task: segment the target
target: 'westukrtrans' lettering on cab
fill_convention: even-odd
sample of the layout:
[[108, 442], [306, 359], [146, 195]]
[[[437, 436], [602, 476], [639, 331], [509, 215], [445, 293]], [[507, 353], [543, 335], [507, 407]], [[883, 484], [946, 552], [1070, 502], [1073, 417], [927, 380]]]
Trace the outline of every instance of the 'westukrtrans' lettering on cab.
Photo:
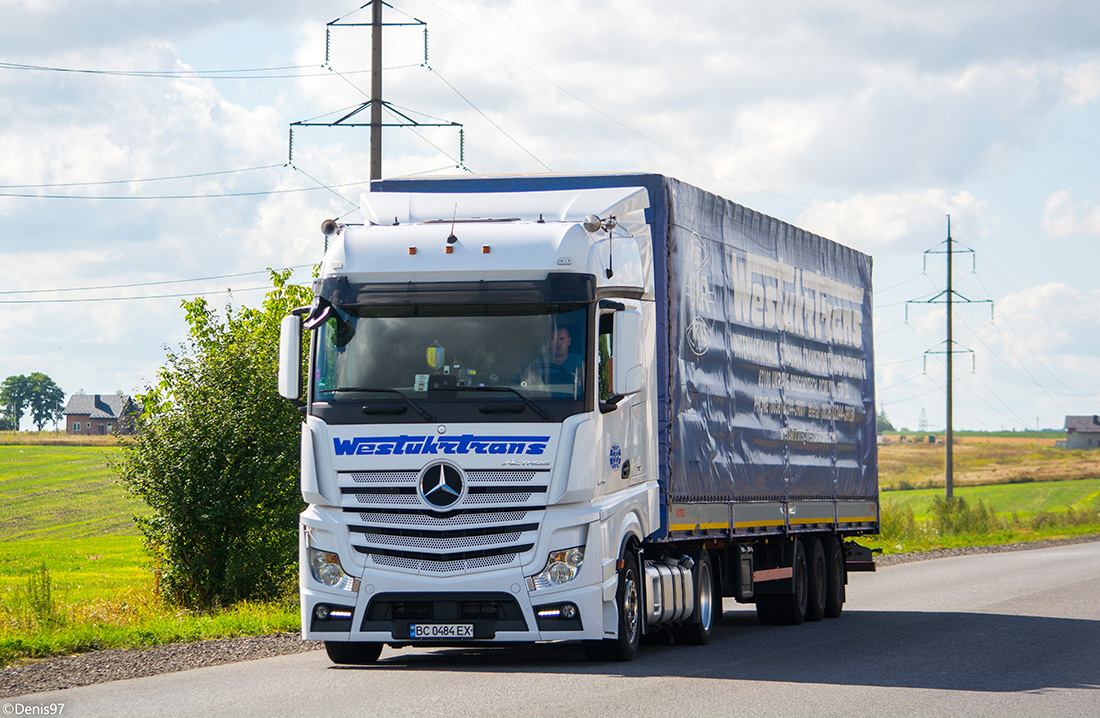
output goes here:
[[452, 437], [418, 436], [405, 435], [385, 437], [358, 437], [351, 439], [333, 438], [336, 456], [365, 455], [410, 455], [445, 454], [542, 455], [547, 447], [550, 437], [496, 436], [478, 436], [466, 434]]

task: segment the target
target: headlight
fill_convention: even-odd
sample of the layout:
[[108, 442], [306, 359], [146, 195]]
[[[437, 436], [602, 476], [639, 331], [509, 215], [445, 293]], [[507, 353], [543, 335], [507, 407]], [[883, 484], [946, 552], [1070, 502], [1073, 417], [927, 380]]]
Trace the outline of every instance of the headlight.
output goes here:
[[544, 568], [540, 573], [528, 579], [529, 589], [533, 591], [564, 584], [576, 578], [583, 563], [584, 552], [582, 547], [568, 549], [551, 552]]
[[327, 586], [338, 589], [350, 591], [359, 591], [359, 580], [348, 575], [342, 568], [337, 554], [320, 550], [308, 548], [311, 573], [314, 579]]

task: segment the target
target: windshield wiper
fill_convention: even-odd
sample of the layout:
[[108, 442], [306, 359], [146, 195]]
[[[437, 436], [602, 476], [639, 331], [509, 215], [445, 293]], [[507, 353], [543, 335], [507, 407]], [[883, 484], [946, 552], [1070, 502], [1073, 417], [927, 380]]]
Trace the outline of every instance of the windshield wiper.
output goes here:
[[411, 407], [421, 415], [425, 420], [434, 421], [433, 416], [399, 390], [388, 388], [362, 387], [340, 387], [333, 390], [335, 392], [374, 392], [395, 394], [400, 397]]
[[513, 394], [545, 420], [549, 420], [550, 417], [548, 413], [529, 399], [523, 394], [514, 388], [503, 386], [456, 386], [454, 389], [459, 390], [483, 392], [489, 392], [500, 391], [509, 392]]

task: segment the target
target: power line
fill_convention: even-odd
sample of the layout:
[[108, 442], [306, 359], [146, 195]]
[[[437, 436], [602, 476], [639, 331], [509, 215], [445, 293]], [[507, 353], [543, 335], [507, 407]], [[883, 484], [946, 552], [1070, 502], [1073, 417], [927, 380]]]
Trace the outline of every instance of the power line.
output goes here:
[[[124, 296], [93, 298], [52, 299], [16, 300], [0, 300], [0, 304], [8, 305], [15, 304], [65, 304], [82, 303], [149, 300], [192, 297], [249, 292], [263, 290], [272, 291], [272, 286], [260, 286], [262, 287], [230, 288], [200, 292], [189, 292], [174, 294], [151, 295], [141, 296]], [[293, 286], [305, 288], [306, 285], [287, 284]]]
[[107, 185], [152, 182], [199, 178], [248, 172], [282, 167], [282, 164], [271, 164], [262, 166], [229, 170], [213, 171], [183, 175], [117, 180], [109, 180], [61, 183], [33, 184], [0, 185], [0, 189], [34, 189]]
[[464, 95], [450, 82], [440, 73], [429, 65], [425, 64], [425, 67], [435, 75], [457, 95], [494, 127], [513, 143], [549, 172], [554, 172], [549, 166], [531, 152], [493, 120]]
[[[284, 74], [269, 74], [282, 73], [289, 70], [301, 70], [321, 67], [316, 65], [296, 65], [266, 68], [251, 68], [208, 70], [162, 70], [156, 71], [114, 70], [32, 65], [18, 63], [0, 62], [0, 69], [77, 74], [162, 79], [293, 79], [329, 76], [328, 72], [296, 72]], [[354, 70], [345, 74], [360, 74], [369, 72], [369, 70]]]
[[369, 184], [369, 180], [361, 181], [315, 187], [294, 188], [278, 190], [182, 195], [73, 195], [0, 192], [0, 197], [8, 197], [30, 199], [106, 200], [169, 200], [230, 198], [260, 196], [269, 196], [316, 191], [322, 189], [330, 190], [334, 188], [358, 186]]
[[[0, 291], [0, 295], [21, 294], [53, 293], [101, 290], [158, 286], [235, 278], [268, 273], [271, 270], [258, 270], [249, 272], [194, 278], [123, 284], [43, 289], [19, 290], [12, 290]], [[297, 265], [285, 268], [293, 270], [306, 268], [313, 265]]]

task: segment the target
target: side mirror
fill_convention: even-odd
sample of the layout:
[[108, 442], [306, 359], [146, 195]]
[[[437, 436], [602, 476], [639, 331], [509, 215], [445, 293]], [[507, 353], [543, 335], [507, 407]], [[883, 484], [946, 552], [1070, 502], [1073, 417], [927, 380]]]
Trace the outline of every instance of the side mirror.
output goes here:
[[644, 385], [645, 371], [643, 345], [642, 316], [640, 312], [632, 310], [622, 310], [615, 313], [613, 318], [612, 375], [612, 391], [618, 395], [631, 395], [640, 392]]
[[302, 328], [301, 317], [294, 315], [288, 315], [281, 321], [280, 332], [278, 376], [278, 390], [280, 395], [285, 398], [296, 401], [301, 399], [301, 350]]

